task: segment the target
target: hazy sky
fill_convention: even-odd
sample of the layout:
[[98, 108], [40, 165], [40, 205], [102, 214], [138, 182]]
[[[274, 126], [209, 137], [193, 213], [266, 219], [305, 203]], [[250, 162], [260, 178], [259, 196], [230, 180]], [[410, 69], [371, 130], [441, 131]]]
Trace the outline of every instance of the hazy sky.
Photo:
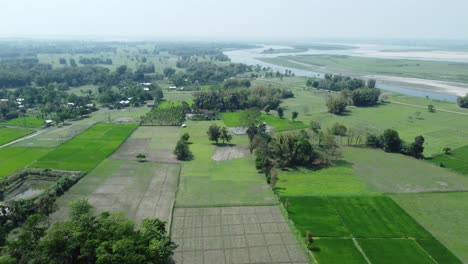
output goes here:
[[468, 39], [468, 0], [240, 0], [85, 0], [0, 0], [0, 36], [16, 37], [22, 36], [75, 37], [85, 36], [94, 37], [130, 37], [134, 38], [235, 39], [239, 38], [258, 39], [296, 39], [343, 37], [392, 38], [445, 38]]

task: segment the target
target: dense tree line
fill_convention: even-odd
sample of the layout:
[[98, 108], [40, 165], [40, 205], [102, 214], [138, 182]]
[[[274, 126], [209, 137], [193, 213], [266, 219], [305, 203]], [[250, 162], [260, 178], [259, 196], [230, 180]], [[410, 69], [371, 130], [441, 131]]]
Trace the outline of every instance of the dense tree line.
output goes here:
[[172, 253], [174, 246], [167, 235], [165, 223], [157, 219], [144, 219], [138, 229], [133, 221], [128, 220], [121, 214], [104, 212], [98, 215], [95, 214], [95, 208], [89, 204], [87, 200], [81, 199], [70, 202], [69, 220], [53, 224], [49, 229], [45, 223], [45, 217], [41, 215], [33, 215], [28, 218], [17, 237], [8, 240], [1, 259], [2, 263], [63, 263], [67, 264], [82, 263], [139, 263], [143, 264], [152, 263], [167, 263]]
[[178, 42], [168, 42], [166, 43], [158, 43], [155, 47], [153, 51], [154, 54], [158, 54], [161, 52], [167, 52], [174, 55], [181, 56], [209, 56], [217, 60], [224, 61], [230, 60], [223, 54], [223, 50], [228, 49], [236, 48], [243, 49], [252, 48], [256, 46], [246, 44], [232, 43], [216, 43], [188, 42], [184, 43]]
[[276, 109], [280, 104], [282, 99], [293, 97], [293, 93], [290, 91], [280, 89], [268, 88], [261, 86], [250, 88], [225, 89], [206, 91], [193, 92], [194, 102], [194, 107], [198, 109], [202, 109], [222, 111], [229, 111], [240, 110], [254, 107], [262, 109], [267, 105], [272, 109]]
[[414, 141], [410, 143], [406, 143], [399, 137], [399, 133], [392, 129], [386, 129], [383, 133], [379, 135], [373, 134], [368, 134], [366, 141], [366, 145], [375, 148], [382, 148], [386, 152], [396, 153], [400, 153], [414, 157], [420, 159], [424, 158], [423, 154], [424, 148], [424, 144], [425, 140], [423, 136], [419, 136], [415, 137]]
[[81, 57], [79, 58], [79, 62], [80, 64], [95, 65], [99, 64], [108, 65], [112, 65], [112, 59], [107, 58], [107, 59], [92, 57], [94, 58], [85, 58]]
[[117, 42], [100, 42], [56, 41], [52, 42], [46, 41], [27, 41], [23, 40], [21, 41], [0, 41], [0, 58], [15, 58], [36, 56], [38, 54], [89, 54], [103, 52], [116, 52], [116, 46], [121, 44]]

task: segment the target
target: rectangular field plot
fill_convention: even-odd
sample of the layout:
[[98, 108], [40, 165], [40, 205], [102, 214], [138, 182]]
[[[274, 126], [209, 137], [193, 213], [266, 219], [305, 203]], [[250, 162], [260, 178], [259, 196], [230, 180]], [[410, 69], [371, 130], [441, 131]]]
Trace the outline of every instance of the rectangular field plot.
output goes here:
[[288, 212], [290, 217], [294, 222], [296, 226], [301, 232], [304, 237], [307, 231], [311, 231], [314, 236], [323, 237], [349, 237], [350, 235], [346, 227], [344, 226], [340, 216], [336, 211], [332, 203], [330, 203], [327, 197], [313, 197], [282, 197], [281, 199], [283, 203], [288, 203]]
[[383, 196], [371, 196], [369, 197], [334, 197], [329, 199], [341, 217], [345, 225], [354, 237], [377, 238], [404, 238], [408, 237], [417, 238], [429, 238], [433, 237], [391, 199], [391, 198]]
[[92, 169], [118, 148], [121, 144], [133, 131], [138, 126], [135, 124], [127, 124], [123, 125], [111, 124], [98, 124], [83, 132], [79, 135], [63, 144], [40, 159], [37, 163], [33, 164], [33, 167], [58, 169], [76, 171], [88, 171]]
[[52, 216], [55, 221], [66, 219], [68, 211], [67, 206], [71, 200], [82, 198], [86, 198], [96, 207], [99, 212], [105, 211], [124, 212], [126, 216], [138, 222], [146, 218], [159, 218], [164, 221], [169, 221], [177, 187], [180, 166], [175, 164], [162, 164], [150, 162], [145, 162], [114, 160], [106, 160], [97, 167], [76, 184], [64, 195], [56, 201], [60, 209]]
[[40, 118], [32, 117], [20, 117], [18, 118], [13, 119], [3, 122], [1, 122], [0, 125], [13, 126], [23, 127], [36, 128], [42, 127], [44, 124], [44, 120]]
[[24, 168], [33, 163], [40, 158], [50, 151], [49, 149], [42, 149], [38, 148], [30, 149], [32, 148], [9, 147], [0, 148], [0, 178], [6, 177]]
[[421, 240], [416, 240], [419, 245], [438, 263], [451, 264], [462, 264], [461, 260], [458, 259], [454, 254], [438, 241], [434, 239]]
[[34, 132], [34, 130], [28, 129], [12, 128], [0, 127], [0, 146], [1, 146], [12, 141], [30, 134]]
[[304, 264], [309, 263], [308, 257], [304, 251], [298, 244], [285, 221], [278, 206], [244, 206], [242, 207], [215, 207], [193, 208], [175, 208], [172, 223], [171, 236], [177, 247], [174, 256], [175, 263], [180, 264], [195, 263], [199, 264], [208, 263], [218, 264], [231, 263], [287, 263]]
[[402, 263], [421, 264], [434, 264], [434, 262], [426, 252], [417, 245], [415, 241], [407, 239], [358, 239], [359, 244], [367, 256], [371, 263], [388, 264]]
[[357, 249], [352, 239], [328, 238], [323, 239], [316, 239], [313, 244], [312, 248], [315, 257], [319, 263], [324, 264], [340, 264], [344, 263], [351, 264], [365, 264], [367, 263], [361, 252]]

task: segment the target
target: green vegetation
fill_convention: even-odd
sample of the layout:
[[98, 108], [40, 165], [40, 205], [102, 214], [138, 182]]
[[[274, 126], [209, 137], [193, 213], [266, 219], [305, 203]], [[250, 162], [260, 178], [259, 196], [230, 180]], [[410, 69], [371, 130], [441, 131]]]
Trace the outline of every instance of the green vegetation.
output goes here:
[[[315, 257], [319, 263], [340, 264], [344, 263], [355, 264], [363, 264], [367, 263], [362, 254], [354, 245], [353, 240], [349, 239], [335, 238], [324, 238], [322, 239], [317, 239], [314, 243], [312, 247], [313, 252]], [[320, 249], [315, 251], [314, 249]]]
[[1, 125], [12, 126], [24, 127], [33, 128], [38, 128], [43, 126], [44, 124], [44, 120], [40, 118], [27, 116], [29, 117], [20, 117], [13, 119], [0, 123]]
[[[464, 192], [456, 193], [428, 193], [401, 195], [395, 195], [391, 197], [407, 212], [425, 228], [437, 239], [457, 256], [464, 263], [468, 262], [468, 242], [466, 238], [468, 235], [468, 230], [465, 223], [468, 216], [468, 193]], [[424, 242], [421, 243], [424, 248], [431, 247], [435, 247], [434, 259], [441, 254], [445, 254], [442, 249], [437, 249], [437, 245], [433, 246], [424, 246]], [[430, 249], [425, 249], [429, 252], [433, 251]]]
[[0, 148], [0, 178], [8, 176], [30, 165], [39, 159], [50, 151], [50, 149], [33, 148], [13, 147], [7, 147], [3, 148]]
[[338, 73], [365, 75], [371, 74], [388, 75], [404, 77], [408, 77], [437, 80], [468, 83], [468, 76], [466, 72], [468, 65], [467, 63], [460, 63], [437, 61], [394, 59], [386, 59], [359, 57], [352, 56], [330, 55], [307, 55], [305, 56], [290, 56], [274, 58], [261, 58], [262, 61], [286, 67], [308, 70], [315, 70]]
[[415, 241], [403, 239], [380, 239], [358, 239], [358, 241], [371, 263], [381, 263], [385, 264], [404, 263], [427, 264], [434, 263], [430, 256], [419, 247]]
[[436, 165], [446, 167], [455, 171], [459, 172], [463, 174], [468, 174], [468, 145], [463, 147], [459, 148], [449, 151], [449, 153], [440, 154], [429, 160]]
[[[302, 123], [303, 122], [288, 120], [290, 119], [283, 119], [276, 116], [262, 113], [259, 119], [260, 122], [264, 122], [268, 125], [273, 127], [276, 132], [291, 130], [304, 129], [308, 126]], [[242, 118], [242, 110], [237, 112], [231, 112], [223, 113], [222, 115], [224, 123], [229, 127], [237, 127], [244, 126]]]
[[12, 141], [25, 136], [34, 132], [34, 130], [25, 129], [13, 128], [0, 127], [0, 146], [1, 146]]
[[142, 125], [171, 126], [180, 126], [184, 119], [184, 113], [186, 108], [184, 108], [184, 103], [186, 106], [186, 103], [176, 102], [164, 102], [154, 106], [152, 110], [142, 119]]
[[445, 263], [462, 264], [461, 260], [460, 260], [449, 250], [437, 240], [435, 239], [430, 239], [422, 240], [424, 239], [420, 239], [416, 240], [420, 247], [421, 246], [437, 263]]
[[135, 124], [124, 124], [120, 125], [112, 124], [97, 124], [74, 138], [61, 145], [40, 159], [32, 165], [33, 167], [58, 169], [76, 171], [88, 171], [92, 169], [104, 159], [117, 149], [121, 144], [133, 131], [138, 126]]

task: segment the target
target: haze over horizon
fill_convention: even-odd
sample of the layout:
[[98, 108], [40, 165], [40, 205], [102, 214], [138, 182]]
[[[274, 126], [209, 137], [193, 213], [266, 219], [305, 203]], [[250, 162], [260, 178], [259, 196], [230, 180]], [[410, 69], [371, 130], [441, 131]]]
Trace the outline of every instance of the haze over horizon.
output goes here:
[[310, 0], [294, 0], [286, 2], [277, 0], [260, 0], [255, 2], [244, 0], [231, 1], [195, 0], [152, 1], [146, 0], [125, 0], [117, 2], [109, 0], [94, 1], [90, 0], [45, 0], [41, 1], [25, 0], [3, 1], [0, 22], [0, 37], [6, 38], [27, 37], [73, 38], [81, 37], [96, 38], [161, 39], [195, 39], [238, 40], [242, 39], [301, 40], [316, 38], [361, 38], [468, 39], [468, 17], [466, 13], [468, 2], [461, 0], [428, 0], [423, 2], [414, 0], [359, 0], [355, 1], [333, 0], [328, 1]]

